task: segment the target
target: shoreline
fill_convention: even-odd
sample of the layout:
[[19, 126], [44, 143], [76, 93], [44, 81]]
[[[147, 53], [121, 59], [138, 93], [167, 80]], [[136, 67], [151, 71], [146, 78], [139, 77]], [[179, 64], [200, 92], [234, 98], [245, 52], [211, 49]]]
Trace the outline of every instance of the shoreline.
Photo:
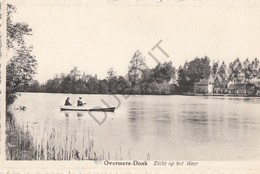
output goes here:
[[253, 98], [260, 98], [260, 96], [249, 96], [243, 95], [225, 94], [213, 94], [209, 95], [199, 94], [164, 94], [166, 95], [158, 94], [159, 95], [155, 94], [111, 94], [93, 93], [59, 93], [41, 92], [17, 92], [18, 96], [23, 93], [31, 93], [48, 94], [59, 94], [76, 95], [115, 95], [132, 96], [183, 96], [206, 97], [236, 97]]

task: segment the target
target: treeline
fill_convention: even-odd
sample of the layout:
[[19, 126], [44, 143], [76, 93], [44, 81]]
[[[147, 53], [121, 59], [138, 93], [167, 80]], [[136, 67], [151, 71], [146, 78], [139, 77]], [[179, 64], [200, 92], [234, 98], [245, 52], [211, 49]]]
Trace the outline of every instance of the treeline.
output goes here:
[[74, 68], [66, 75], [64, 74], [58, 77], [48, 80], [46, 83], [42, 84], [32, 79], [37, 72], [37, 59], [32, 53], [33, 47], [26, 44], [24, 37], [28, 35], [32, 35], [32, 30], [26, 22], [13, 22], [13, 14], [17, 11], [13, 5], [7, 4], [7, 56], [8, 60], [6, 70], [6, 101], [7, 105], [12, 104], [17, 97], [17, 92], [37, 92], [60, 93], [112, 94], [154, 94], [161, 95], [194, 93], [194, 84], [205, 78], [213, 80], [213, 83], [220, 83], [224, 81], [232, 81], [236, 83], [254, 83], [253, 80], [259, 72], [259, 60], [256, 58], [251, 61], [247, 59], [241, 63], [239, 58], [228, 64], [216, 62], [211, 63], [208, 57], [197, 58], [197, 57], [181, 66], [176, 70], [171, 62], [160, 63], [156, 67], [152, 68], [146, 66], [144, 58], [139, 50], [135, 52], [129, 64], [127, 76], [117, 76], [113, 68], [109, 69], [107, 78], [103, 79], [98, 79], [96, 75], [89, 75], [79, 72], [78, 68]]
[[65, 93], [98, 94], [156, 94], [160, 95], [167, 94], [174, 94], [174, 84], [169, 82], [173, 79], [175, 79], [175, 69], [172, 62], [166, 62], [162, 64], [158, 64], [155, 68], [150, 69], [144, 64], [145, 60], [140, 51], [136, 51], [131, 60], [128, 69], [128, 74], [125, 76], [117, 76], [113, 68], [110, 68], [107, 72], [107, 77], [104, 79], [98, 79], [96, 74], [95, 76], [79, 72], [78, 67], [74, 67], [67, 75], [63, 74], [48, 80], [45, 84], [39, 84], [39, 81], [34, 80], [28, 85], [20, 89], [21, 92], [37, 92], [60, 93]]
[[219, 63], [219, 61], [210, 63], [210, 59], [207, 57], [203, 58], [196, 58], [189, 62], [185, 62], [184, 65], [179, 67], [178, 72], [178, 76], [177, 83], [179, 86], [176, 92], [180, 94], [187, 93], [194, 93], [194, 85], [202, 79], [208, 79], [210, 83], [219, 84], [225, 81], [229, 82], [238, 83], [255, 83], [254, 79], [260, 71], [260, 66], [258, 58], [253, 59], [251, 62], [248, 58], [243, 62], [238, 58], [231, 62], [227, 66], [225, 62]]
[[251, 62], [248, 58], [243, 62], [238, 58], [227, 65], [223, 61], [222, 63], [216, 62], [211, 63], [208, 57], [199, 58], [197, 57], [181, 66], [176, 70], [172, 63], [172, 62], [159, 63], [155, 67], [150, 69], [145, 63], [145, 60], [140, 51], [136, 51], [129, 63], [128, 72], [126, 76], [117, 76], [113, 68], [110, 68], [107, 72], [107, 77], [104, 79], [98, 79], [97, 75], [90, 75], [80, 72], [76, 66], [67, 75], [62, 74], [52, 79], [49, 79], [45, 84], [39, 84], [36, 80], [30, 82], [32, 83], [19, 90], [26, 92], [37, 92], [60, 93], [101, 94], [130, 94], [153, 95], [162, 95], [183, 94], [194, 93], [194, 85], [202, 79], [212, 79], [214, 83], [220, 83], [223, 81], [233, 81], [236, 83], [247, 83], [255, 77], [260, 68], [258, 59], [256, 58]]

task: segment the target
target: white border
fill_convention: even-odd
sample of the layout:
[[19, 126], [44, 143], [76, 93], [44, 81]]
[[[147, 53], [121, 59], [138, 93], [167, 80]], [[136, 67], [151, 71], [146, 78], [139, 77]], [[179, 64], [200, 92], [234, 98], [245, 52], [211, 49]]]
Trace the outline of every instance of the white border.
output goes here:
[[[6, 108], [5, 99], [5, 90], [6, 78], [5, 74], [6, 70], [6, 29], [6, 22], [3, 22], [2, 29], [2, 53], [3, 57], [1, 59], [1, 83], [1, 123], [1, 145], [0, 174], [2, 170], [6, 171], [23, 173], [26, 172], [33, 173], [38, 172], [51, 173], [62, 172], [66, 172], [70, 171], [72, 173], [80, 171], [98, 173], [112, 171], [117, 171], [120, 173], [129, 171], [130, 172], [147, 173], [145, 172], [162, 173], [173, 171], [176, 173], [210, 172], [225, 173], [260, 173], [260, 161], [245, 161], [241, 162], [235, 161], [200, 161], [198, 166], [194, 167], [185, 167], [181, 166], [167, 167], [163, 167], [153, 166], [153, 161], [149, 162], [149, 167], [127, 166], [106, 166], [102, 164], [98, 165], [91, 161], [5, 161], [5, 112]], [[138, 5], [159, 6], [163, 5], [168, 6], [182, 6], [173, 2], [176, 0], [169, 1], [163, 0], [161, 4], [157, 2], [153, 2], [149, 0], [141, 0], [137, 1], [131, 0], [128, 1], [124, 0], [115, 1], [111, 0], [96, 0], [98, 1], [90, 0], [56, 0], [55, 5], [72, 5], [76, 4], [101, 5], [123, 5], [134, 6]], [[213, 0], [209, 2], [207, 0], [207, 4], [212, 5], [212, 2], [217, 4], [217, 6], [225, 2], [232, 6], [235, 4], [239, 6], [247, 5], [252, 6], [253, 4], [260, 5], [259, 1], [255, 0], [247, 1], [249, 0], [218, 0], [220, 1]], [[189, 3], [195, 3], [195, 7], [200, 3], [206, 3], [206, 1], [202, 0], [202, 2], [191, 0], [184, 0], [183, 5], [193, 6]], [[31, 2], [41, 5], [47, 5], [51, 0], [36, 0]], [[2, 17], [3, 21], [6, 21], [6, 15], [5, 11], [1, 10], [3, 13]], [[2, 9], [6, 9], [6, 0], [3, 0], [2, 5]]]

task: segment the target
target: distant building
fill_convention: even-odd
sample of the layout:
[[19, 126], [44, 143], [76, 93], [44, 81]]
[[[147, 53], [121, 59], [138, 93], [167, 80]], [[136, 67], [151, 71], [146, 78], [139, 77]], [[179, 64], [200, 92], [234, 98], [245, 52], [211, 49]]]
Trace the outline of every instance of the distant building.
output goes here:
[[256, 95], [257, 91], [257, 86], [254, 84], [236, 83], [238, 84], [230, 84], [230, 86], [228, 88], [228, 92], [229, 94], [238, 95], [244, 95], [242, 96], [247, 95]]
[[212, 75], [210, 75], [209, 78], [200, 79], [200, 81], [199, 82], [195, 84], [195, 88], [194, 90], [195, 94], [202, 94], [213, 95], [214, 93], [214, 79]]
[[227, 80], [225, 80], [221, 82], [214, 83], [214, 87], [213, 92], [215, 94], [224, 94], [228, 93], [228, 89], [229, 81]]
[[228, 92], [229, 94], [240, 95], [245, 95], [246, 93], [246, 85], [244, 84], [230, 84], [228, 88]]
[[[195, 84], [194, 91], [195, 94], [214, 95], [223, 94], [239, 95], [244, 96], [256, 96], [254, 95], [260, 96], [260, 72], [259, 70], [256, 74], [255, 72], [254, 78], [252, 78], [248, 81], [238, 82], [235, 80], [232, 81], [224, 80], [220, 82], [216, 82], [212, 77], [211, 75], [208, 79], [206, 78], [202, 79], [197, 83]], [[240, 77], [242, 80], [244, 77], [243, 73]]]
[[260, 96], [260, 83], [256, 83], [255, 85], [256, 87], [256, 91], [255, 95]]
[[222, 82], [218, 82], [214, 83], [212, 80], [206, 79], [201, 79], [197, 84], [196, 82], [195, 89], [195, 93], [198, 94], [205, 94], [209, 95], [220, 94], [224, 94], [228, 93], [228, 89], [229, 81], [225, 80]]
[[213, 87], [214, 87], [211, 79], [209, 79], [203, 78], [205, 79], [201, 79], [198, 83], [195, 84], [195, 94], [203, 94], [212, 95], [213, 93]]
[[246, 88], [247, 92], [246, 90], [246, 95], [252, 96], [256, 95], [257, 90], [257, 86], [254, 84], [246, 84]]
[[253, 83], [256, 85], [256, 95], [259, 96], [260, 96], [260, 71], [258, 71], [255, 75], [253, 79]]
[[195, 85], [194, 93], [197, 94], [208, 94], [208, 79], [202, 79], [197, 83]]
[[258, 82], [260, 85], [260, 71], [258, 71], [255, 75], [253, 80], [255, 81], [253, 82], [257, 84]]

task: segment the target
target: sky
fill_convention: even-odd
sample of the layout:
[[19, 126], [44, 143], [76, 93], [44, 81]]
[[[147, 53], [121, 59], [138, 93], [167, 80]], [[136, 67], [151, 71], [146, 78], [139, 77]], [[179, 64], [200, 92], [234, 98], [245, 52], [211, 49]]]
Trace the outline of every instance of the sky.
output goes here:
[[[168, 5], [147, 4], [143, 5], [128, 5], [105, 3], [91, 3], [85, 4], [80, 1], [72, 1], [75, 3], [59, 4], [47, 3], [41, 4], [24, 1], [19, 5], [16, 0], [13, 4], [17, 7], [17, 12], [14, 17], [14, 21], [27, 22], [33, 31], [33, 35], [26, 38], [27, 44], [35, 46], [33, 52], [38, 62], [38, 73], [35, 78], [42, 83], [53, 77], [59, 73], [67, 73], [74, 67], [78, 67], [81, 72], [85, 72], [92, 75], [97, 74], [99, 78], [105, 78], [110, 67], [114, 68], [118, 75], [127, 75], [128, 67], [131, 58], [136, 50], [140, 50], [145, 57], [147, 66], [152, 68], [157, 64], [148, 53], [148, 51], [152, 52], [160, 62], [168, 61], [172, 61], [177, 68], [187, 60], [189, 61], [196, 57], [202, 57], [207, 56], [212, 60], [217, 60], [229, 62], [238, 57], [242, 59], [260, 57], [260, 7], [252, 2], [247, 6], [226, 4], [218, 5], [210, 5], [205, 3]], [[157, 49], [151, 50], [154, 45], [160, 41], [162, 41], [160, 45], [163, 49], [170, 57], [168, 58]]]

